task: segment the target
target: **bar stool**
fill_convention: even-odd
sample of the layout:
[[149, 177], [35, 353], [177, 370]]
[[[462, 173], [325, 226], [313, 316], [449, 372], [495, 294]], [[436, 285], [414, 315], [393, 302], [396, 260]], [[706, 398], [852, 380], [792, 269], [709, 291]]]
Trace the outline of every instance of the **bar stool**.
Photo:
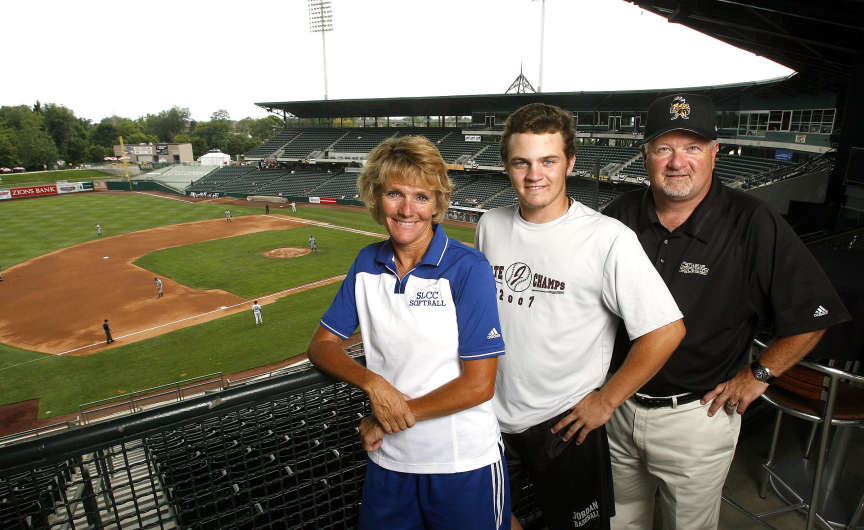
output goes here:
[[[853, 426], [864, 427], [864, 376], [806, 361], [801, 361], [777, 379], [761, 397], [777, 409], [773, 433], [767, 461], [763, 465], [763, 474], [759, 497], [766, 498], [768, 483], [783, 498], [774, 482], [778, 483], [795, 497], [796, 502], [785, 509], [754, 516], [760, 519], [795, 509], [807, 510], [806, 530], [813, 529], [817, 520], [828, 528], [833, 528], [819, 513], [819, 501], [824, 492], [824, 480], [826, 459], [829, 451], [829, 436], [832, 425], [838, 428], [835, 437], [848, 436], [848, 432], [842, 433], [838, 430]], [[798, 492], [777, 473], [775, 458], [782, 420], [784, 414], [814, 423], [814, 428], [820, 424], [819, 441], [816, 454], [816, 465], [808, 500], [806, 492]], [[864, 493], [850, 518], [847, 528], [855, 528], [864, 513]], [[840, 450], [835, 451], [833, 466], [843, 466], [845, 446], [840, 443]], [[813, 439], [813, 435], [803, 458], [809, 458], [810, 448]], [[829, 476], [837, 478], [833, 472]]]

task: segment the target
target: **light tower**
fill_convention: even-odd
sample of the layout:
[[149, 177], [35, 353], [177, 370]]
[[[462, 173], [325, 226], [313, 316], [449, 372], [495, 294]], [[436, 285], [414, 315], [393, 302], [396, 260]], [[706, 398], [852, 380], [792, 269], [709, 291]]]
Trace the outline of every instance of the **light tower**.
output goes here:
[[333, 30], [332, 23], [332, 9], [330, 0], [308, 0], [309, 31], [313, 33], [320, 33], [322, 40], [323, 73], [324, 77], [324, 99], [328, 100], [327, 64], [326, 61], [326, 44], [325, 33]]
[[540, 35], [539, 58], [539, 70], [537, 92], [542, 92], [543, 78], [544, 43], [545, 25], [545, 0], [540, 0], [541, 4], [541, 16]]

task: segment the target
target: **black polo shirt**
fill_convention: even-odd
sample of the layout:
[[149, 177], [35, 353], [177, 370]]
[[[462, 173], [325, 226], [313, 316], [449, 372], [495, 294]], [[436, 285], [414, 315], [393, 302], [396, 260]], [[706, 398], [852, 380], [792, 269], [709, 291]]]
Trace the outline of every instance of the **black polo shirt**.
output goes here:
[[[705, 392], [733, 376], [747, 362], [747, 351], [757, 330], [769, 329], [778, 337], [819, 330], [850, 319], [849, 315], [830, 282], [809, 251], [782, 217], [756, 198], [723, 185], [714, 177], [707, 195], [684, 224], [670, 233], [659, 221], [650, 188], [624, 194], [607, 207], [604, 213], [621, 221], [635, 231], [645, 251], [666, 283], [684, 315], [686, 335], [679, 347], [658, 374], [642, 388], [641, 392], [655, 396], [665, 396], [688, 392]], [[618, 340], [613, 367], [618, 365], [628, 350], [628, 343]]]

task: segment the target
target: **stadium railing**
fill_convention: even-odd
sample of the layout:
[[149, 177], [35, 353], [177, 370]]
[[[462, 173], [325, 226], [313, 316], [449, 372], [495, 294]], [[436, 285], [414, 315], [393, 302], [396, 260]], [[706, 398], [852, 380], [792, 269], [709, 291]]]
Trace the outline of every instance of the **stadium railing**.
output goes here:
[[360, 446], [356, 426], [369, 407], [362, 392], [307, 368], [300, 372], [238, 386], [213, 394], [65, 431], [0, 449], [0, 528], [102, 528], [106, 527], [195, 528], [350, 528], [355, 526], [366, 458]]
[[170, 400], [177, 402], [183, 401], [187, 396], [194, 395], [208, 391], [221, 390], [225, 388], [225, 376], [221, 371], [192, 378], [182, 380], [96, 401], [86, 403], [79, 405], [79, 417], [82, 425], [90, 423], [92, 419], [102, 418], [121, 413], [134, 413], [140, 411], [144, 406], [152, 404], [163, 404]]
[[[0, 448], [0, 528], [246, 528], [338, 529], [355, 527], [367, 461], [357, 431], [358, 420], [371, 411], [364, 392], [328, 377], [307, 364], [283, 375], [232, 386], [224, 391], [68, 430]], [[515, 510], [528, 522], [537, 520], [539, 514], [529, 486]]]

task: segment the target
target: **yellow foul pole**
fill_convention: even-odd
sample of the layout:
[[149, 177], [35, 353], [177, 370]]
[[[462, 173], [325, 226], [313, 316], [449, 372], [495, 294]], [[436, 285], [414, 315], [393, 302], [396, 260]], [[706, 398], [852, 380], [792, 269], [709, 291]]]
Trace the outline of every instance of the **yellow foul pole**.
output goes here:
[[121, 149], [121, 154], [124, 170], [125, 177], [129, 186], [129, 191], [132, 192], [131, 180], [130, 182], [128, 167], [127, 162], [127, 158], [125, 150], [122, 136], [119, 136], [119, 140]]

